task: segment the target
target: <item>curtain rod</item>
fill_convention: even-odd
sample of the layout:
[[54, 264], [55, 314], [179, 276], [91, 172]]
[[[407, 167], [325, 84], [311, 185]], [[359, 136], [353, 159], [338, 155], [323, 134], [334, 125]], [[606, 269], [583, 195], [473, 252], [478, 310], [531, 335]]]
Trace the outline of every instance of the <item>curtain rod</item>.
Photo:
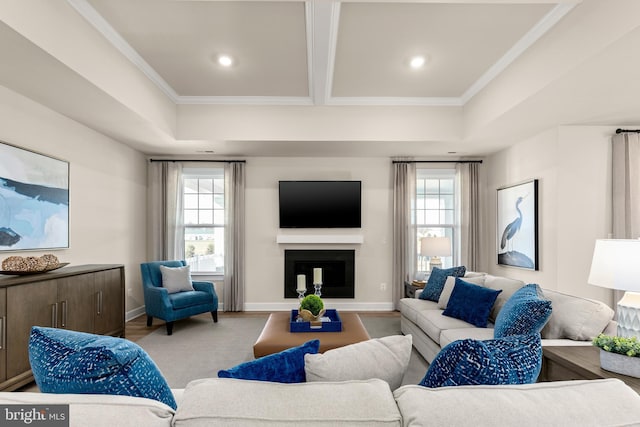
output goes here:
[[150, 162], [216, 162], [233, 163], [237, 162], [238, 163], [246, 163], [246, 160], [215, 160], [193, 159], [149, 159]]
[[632, 130], [620, 129], [620, 128], [616, 130], [616, 134], [625, 133], [640, 133], [640, 130]]
[[399, 160], [395, 160], [391, 162], [394, 163], [477, 163], [482, 164], [484, 160], [450, 160], [452, 161], [446, 160], [405, 160], [407, 161]]

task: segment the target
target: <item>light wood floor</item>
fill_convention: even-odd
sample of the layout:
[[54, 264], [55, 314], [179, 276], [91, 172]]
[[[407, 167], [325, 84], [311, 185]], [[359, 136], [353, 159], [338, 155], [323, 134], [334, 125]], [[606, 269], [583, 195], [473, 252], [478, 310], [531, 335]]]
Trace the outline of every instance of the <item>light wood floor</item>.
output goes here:
[[[148, 335], [159, 328], [165, 328], [165, 322], [155, 318], [151, 327], [146, 327], [146, 315], [142, 315], [125, 323], [125, 335], [128, 340], [135, 342]], [[270, 314], [267, 312], [219, 312], [218, 317], [220, 322], [227, 318], [236, 318], [261, 317]], [[401, 314], [397, 311], [393, 311], [391, 312], [358, 312], [358, 315], [362, 317], [371, 316], [382, 316], [397, 317]], [[208, 313], [198, 315], [211, 320], [211, 315]]]

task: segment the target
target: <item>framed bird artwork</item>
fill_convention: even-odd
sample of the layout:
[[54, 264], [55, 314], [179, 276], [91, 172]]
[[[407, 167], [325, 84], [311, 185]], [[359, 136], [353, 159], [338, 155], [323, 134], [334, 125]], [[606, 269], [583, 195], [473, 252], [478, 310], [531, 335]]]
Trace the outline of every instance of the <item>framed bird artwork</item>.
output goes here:
[[538, 180], [534, 179], [529, 181], [497, 189], [497, 259], [499, 265], [516, 267], [534, 270], [538, 270]]

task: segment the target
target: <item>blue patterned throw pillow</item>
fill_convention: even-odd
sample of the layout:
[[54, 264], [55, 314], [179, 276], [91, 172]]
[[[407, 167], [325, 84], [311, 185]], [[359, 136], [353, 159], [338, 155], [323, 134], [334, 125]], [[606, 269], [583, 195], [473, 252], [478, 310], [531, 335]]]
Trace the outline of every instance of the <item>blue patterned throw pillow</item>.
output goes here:
[[255, 360], [243, 363], [227, 370], [220, 370], [217, 377], [224, 378], [233, 378], [251, 380], [265, 381], [287, 383], [295, 383], [306, 382], [304, 354], [317, 354], [319, 350], [320, 341], [316, 339], [307, 342], [302, 345], [285, 350], [281, 352], [261, 357]]
[[420, 293], [419, 298], [436, 302], [438, 302], [448, 276], [461, 277], [465, 275], [466, 271], [466, 266], [458, 266], [446, 269], [441, 269], [437, 267], [433, 268], [430, 274], [427, 282], [422, 292]]
[[503, 290], [495, 290], [469, 283], [456, 276], [455, 284], [446, 308], [442, 314], [446, 316], [452, 317], [463, 320], [478, 327], [487, 327], [489, 315], [497, 297]]
[[455, 341], [445, 347], [434, 359], [420, 385], [432, 388], [449, 386], [472, 385], [494, 385], [535, 383], [540, 372], [542, 363], [542, 347], [539, 333], [529, 335], [515, 335], [499, 339], [480, 341], [469, 339]]
[[142, 397], [159, 401], [175, 409], [177, 406], [170, 388], [157, 367], [144, 350], [136, 344], [125, 339], [53, 328], [47, 328], [34, 326], [31, 331], [29, 346], [29, 359], [35, 380], [42, 393], [106, 394]]
[[507, 301], [499, 312], [495, 322], [494, 333], [494, 338], [499, 338], [512, 335], [516, 335], [540, 333], [552, 314], [552, 306], [551, 301], [545, 299], [541, 289], [537, 284], [529, 284], [516, 291]]

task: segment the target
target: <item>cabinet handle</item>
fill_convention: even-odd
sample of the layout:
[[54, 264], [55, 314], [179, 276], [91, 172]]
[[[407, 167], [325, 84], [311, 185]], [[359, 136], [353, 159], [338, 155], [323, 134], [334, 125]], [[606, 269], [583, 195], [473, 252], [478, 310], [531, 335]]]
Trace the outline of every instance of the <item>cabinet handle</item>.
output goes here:
[[57, 327], [57, 319], [58, 307], [58, 303], [54, 303], [56, 304], [52, 304], [51, 320], [51, 324], [53, 328]]
[[1, 333], [0, 342], [0, 350], [1, 350], [5, 349], [6, 345], [6, 318], [7, 317], [4, 316], [0, 317], [0, 335]]
[[97, 315], [101, 315], [103, 307], [102, 292], [103, 291], [98, 291], [96, 295], [97, 299]]
[[66, 327], [67, 321], [67, 301], [65, 300], [61, 302], [62, 308], [62, 318], [61, 327], [64, 328]]

